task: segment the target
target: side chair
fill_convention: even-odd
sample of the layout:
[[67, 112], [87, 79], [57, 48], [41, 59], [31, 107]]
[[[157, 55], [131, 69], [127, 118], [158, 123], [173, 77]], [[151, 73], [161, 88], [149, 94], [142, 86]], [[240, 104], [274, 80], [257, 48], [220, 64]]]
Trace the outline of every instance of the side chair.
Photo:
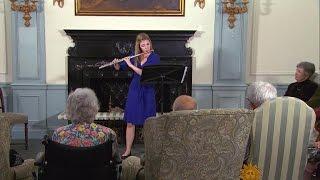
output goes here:
[[37, 168], [34, 165], [35, 160], [33, 159], [27, 159], [20, 165], [12, 167], [10, 167], [9, 153], [10, 151], [10, 120], [7, 116], [3, 116], [2, 112], [1, 114], [0, 112], [0, 180], [32, 180], [34, 179], [33, 172], [37, 172]]
[[5, 112], [4, 100], [3, 95], [2, 89], [0, 87], [0, 114], [4, 116], [7, 116], [10, 121], [11, 129], [13, 125], [18, 124], [24, 124], [24, 128], [25, 148], [27, 151], [28, 147], [28, 116], [24, 114], [21, 113]]

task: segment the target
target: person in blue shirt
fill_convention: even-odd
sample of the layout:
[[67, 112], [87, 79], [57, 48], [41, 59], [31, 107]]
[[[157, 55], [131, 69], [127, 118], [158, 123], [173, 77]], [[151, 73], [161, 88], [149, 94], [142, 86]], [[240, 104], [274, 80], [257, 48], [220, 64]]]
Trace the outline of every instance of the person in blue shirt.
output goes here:
[[[142, 54], [134, 58], [125, 57], [123, 63], [115, 64], [114, 66], [116, 70], [124, 70], [130, 68], [133, 72], [133, 76], [130, 84], [125, 107], [124, 120], [127, 124], [126, 133], [126, 149], [120, 158], [124, 159], [131, 155], [131, 149], [134, 138], [136, 125], [143, 125], [145, 121], [148, 117], [156, 116], [156, 109], [155, 90], [153, 85], [144, 85], [140, 83], [141, 76], [144, 66], [155, 65], [160, 63], [160, 59], [159, 55], [153, 52], [152, 42], [149, 36], [145, 33], [141, 33], [137, 35], [135, 45], [135, 55]], [[116, 61], [117, 59], [113, 60]]]

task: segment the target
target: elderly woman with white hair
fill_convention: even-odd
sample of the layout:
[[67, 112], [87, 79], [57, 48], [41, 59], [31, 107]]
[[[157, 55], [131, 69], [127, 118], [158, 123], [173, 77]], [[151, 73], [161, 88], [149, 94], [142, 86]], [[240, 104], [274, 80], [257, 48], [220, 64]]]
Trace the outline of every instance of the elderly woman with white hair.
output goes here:
[[[257, 108], [265, 102], [265, 101], [273, 99], [277, 97], [277, 91], [275, 87], [271, 84], [267, 82], [259, 81], [258, 82], [254, 82], [249, 85], [246, 90], [246, 98], [245, 105], [247, 109], [251, 109], [253, 110]], [[247, 145], [246, 150], [246, 151], [243, 163], [246, 164], [248, 163], [249, 156], [251, 143], [252, 134], [250, 134]]]
[[271, 84], [267, 82], [259, 81], [258, 82], [254, 82], [249, 85], [246, 90], [246, 108], [250, 109], [254, 109], [258, 107], [266, 101], [277, 97], [277, 91], [275, 87]]
[[316, 90], [318, 86], [316, 83], [310, 80], [310, 77], [312, 77], [315, 71], [315, 67], [313, 63], [307, 62], [300, 62], [296, 67], [295, 78], [296, 82], [289, 85], [287, 90], [284, 96], [289, 96], [298, 98], [306, 102], [312, 97]]
[[95, 117], [98, 112], [99, 108], [99, 103], [94, 91], [88, 88], [78, 88], [68, 96], [66, 107], [66, 112], [67, 118], [71, 120], [71, 124], [61, 127], [55, 130], [52, 136], [52, 140], [59, 143], [72, 146], [79, 147], [89, 147], [98, 145], [102, 144], [108, 140], [113, 140], [113, 156], [116, 161], [121, 161], [118, 152], [118, 146], [115, 132], [111, 129], [95, 123], [94, 122]]

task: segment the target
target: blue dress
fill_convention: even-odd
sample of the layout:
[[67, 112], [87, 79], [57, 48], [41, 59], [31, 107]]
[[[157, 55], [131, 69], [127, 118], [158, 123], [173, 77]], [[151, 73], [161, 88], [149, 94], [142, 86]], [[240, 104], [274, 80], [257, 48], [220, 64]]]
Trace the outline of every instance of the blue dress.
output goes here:
[[[125, 107], [124, 119], [127, 123], [131, 123], [135, 125], [143, 125], [145, 121], [149, 117], [156, 116], [156, 108], [155, 91], [153, 85], [142, 85], [140, 82], [141, 76], [134, 71], [133, 76], [130, 84]], [[137, 67], [143, 69], [144, 66], [155, 65], [160, 63], [160, 56], [152, 52], [148, 57], [146, 62], [142, 65], [138, 63]], [[119, 63], [122, 71], [127, 68], [126, 62]], [[133, 65], [135, 60], [131, 59]]]

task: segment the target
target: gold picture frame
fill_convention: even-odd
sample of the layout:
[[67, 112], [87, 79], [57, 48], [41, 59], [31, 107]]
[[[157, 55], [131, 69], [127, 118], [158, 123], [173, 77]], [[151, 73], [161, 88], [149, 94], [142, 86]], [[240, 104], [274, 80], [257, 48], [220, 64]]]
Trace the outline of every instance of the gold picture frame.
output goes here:
[[185, 0], [75, 0], [75, 15], [80, 16], [184, 16], [185, 10]]

